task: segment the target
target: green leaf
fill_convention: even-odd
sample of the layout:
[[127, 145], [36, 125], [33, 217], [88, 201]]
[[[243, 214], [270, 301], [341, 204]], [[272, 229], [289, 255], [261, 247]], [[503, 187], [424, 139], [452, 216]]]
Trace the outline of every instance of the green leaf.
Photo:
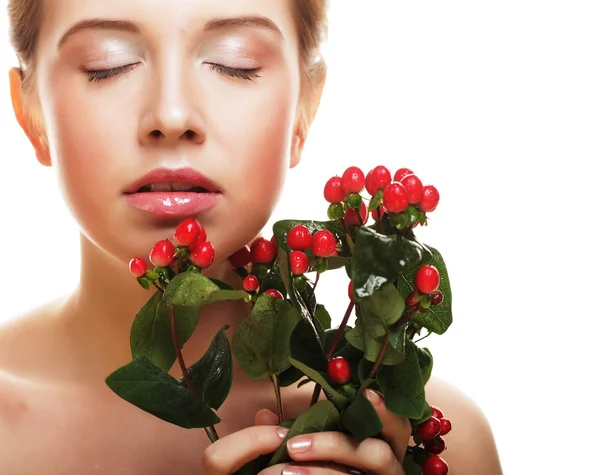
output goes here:
[[383, 366], [379, 368], [376, 377], [378, 383], [384, 395], [387, 408], [391, 411], [399, 416], [411, 419], [420, 419], [427, 406], [425, 399], [424, 386], [415, 345], [411, 342], [407, 342], [404, 362], [399, 365], [391, 366]]
[[194, 272], [184, 272], [175, 276], [171, 281], [165, 290], [163, 299], [169, 305], [174, 306], [197, 307], [209, 304], [217, 301], [234, 300], [243, 300], [250, 301], [250, 297], [248, 293], [238, 290], [221, 289], [219, 285], [214, 282], [200, 273]]
[[[225, 333], [228, 328], [227, 326], [220, 330], [213, 339], [209, 348], [203, 357], [189, 368], [188, 372], [193, 385], [199, 396], [202, 401], [215, 410], [219, 409], [227, 397], [230, 391], [232, 383], [232, 356], [229, 341]], [[179, 383], [185, 385], [183, 375]]]
[[404, 299], [392, 283], [388, 283], [375, 293], [359, 303], [362, 317], [362, 322], [365, 326], [365, 330], [370, 336], [377, 337], [384, 336], [392, 325], [398, 321], [402, 316], [405, 306]]
[[287, 387], [292, 385], [298, 381], [304, 375], [301, 371], [291, 365], [290, 367], [279, 375], [279, 383], [280, 387]]
[[305, 321], [301, 320], [294, 329], [290, 338], [290, 356], [306, 365], [318, 371], [326, 372], [328, 363], [324, 352], [319, 342], [315, 336], [309, 324]]
[[[130, 333], [130, 344], [133, 359], [148, 358], [154, 365], [167, 372], [176, 360], [176, 352], [171, 333], [170, 314], [169, 308], [162, 298], [162, 292], [157, 291], [148, 301], [137, 314], [132, 325]], [[180, 350], [196, 329], [199, 319], [199, 307], [175, 307], [174, 311]]]
[[290, 361], [292, 365], [302, 371], [305, 375], [318, 384], [321, 385], [327, 396], [339, 409], [342, 409], [348, 405], [350, 401], [330, 385], [326, 373], [314, 369], [295, 359], [290, 357]]
[[[357, 320], [354, 328], [345, 333], [346, 340], [353, 346], [364, 353], [364, 356], [368, 361], [375, 362], [385, 342], [385, 336], [375, 337], [368, 334], [365, 330], [364, 324], [359, 320]], [[401, 363], [404, 359], [404, 353], [403, 349], [397, 351], [392, 345], [388, 345], [382, 364], [385, 365], [396, 365]]]
[[277, 450], [269, 463], [270, 466], [291, 461], [287, 451], [287, 441], [290, 439], [299, 435], [329, 431], [338, 431], [340, 427], [340, 416], [338, 411], [331, 402], [326, 401], [320, 401], [303, 412], [297, 417], [279, 448]]
[[290, 367], [290, 337], [295, 327], [300, 320], [297, 311], [287, 302], [263, 294], [257, 300], [250, 315], [244, 319], [235, 332], [232, 342], [233, 353], [249, 377], [256, 379], [261, 379], [271, 375], [279, 375]]
[[402, 464], [405, 475], [422, 475], [422, 469], [420, 465], [415, 462], [413, 458], [411, 453], [407, 453], [404, 459]]
[[325, 330], [331, 329], [332, 320], [330, 315], [326, 309], [324, 305], [318, 304], [315, 311], [315, 315], [317, 319], [321, 324], [322, 328]]
[[391, 331], [389, 339], [390, 341], [390, 345], [396, 350], [400, 351], [404, 351], [406, 338], [406, 331], [408, 324], [404, 324], [399, 326]]
[[375, 409], [364, 393], [365, 389], [374, 386], [375, 379], [367, 379], [361, 385], [354, 398], [351, 403], [342, 415], [341, 420], [343, 426], [350, 431], [359, 443], [370, 437], [374, 437], [382, 431], [383, 425]]
[[216, 284], [221, 290], [235, 290], [232, 286], [227, 283], [217, 279], [211, 278], [212, 282]]
[[357, 232], [352, 261], [352, 278], [356, 300], [359, 301], [374, 294], [387, 283], [393, 283], [399, 276], [420, 263], [423, 259], [429, 256], [429, 251], [418, 242], [397, 236], [388, 236], [380, 234], [372, 229], [365, 227], [360, 227]]
[[426, 384], [430, 378], [432, 372], [433, 366], [433, 357], [429, 349], [425, 348], [421, 348], [415, 345], [418, 359], [420, 368], [422, 373], [423, 383]]
[[452, 294], [447, 269], [444, 261], [438, 250], [428, 246], [428, 248], [431, 253], [431, 257], [423, 261], [419, 267], [408, 272], [399, 279], [399, 284], [398, 288], [403, 295], [408, 296], [414, 289], [414, 277], [419, 268], [423, 265], [432, 265], [436, 267], [440, 274], [440, 284], [439, 289], [444, 295], [444, 301], [439, 305], [430, 307], [426, 312], [418, 314], [412, 319], [413, 323], [421, 326], [432, 332], [440, 335], [446, 332], [453, 320], [451, 307], [452, 305]]
[[323, 343], [324, 337], [324, 330], [320, 322], [309, 310], [304, 299], [295, 286], [292, 285], [290, 294], [289, 295], [292, 303], [299, 313], [303, 321], [304, 321], [308, 324], [316, 338], [321, 348], [322, 353], [324, 349]]
[[187, 429], [207, 427], [216, 424], [221, 421], [216, 414], [203, 402], [184, 386], [166, 372], [158, 368], [149, 360], [145, 358], [140, 358], [132, 361], [114, 372], [106, 378], [106, 384], [120, 397], [141, 409], [165, 421]]

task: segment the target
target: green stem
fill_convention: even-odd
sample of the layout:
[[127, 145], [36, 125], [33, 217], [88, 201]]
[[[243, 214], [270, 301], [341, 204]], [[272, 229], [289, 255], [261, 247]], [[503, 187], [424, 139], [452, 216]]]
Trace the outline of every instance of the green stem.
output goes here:
[[[177, 357], [180, 368], [187, 387], [195, 396], [199, 398], [199, 396], [193, 385], [183, 358], [178, 338], [175, 316], [173, 307], [169, 305], [170, 320], [171, 334]], [[218, 439], [218, 435], [214, 426], [205, 428], [207, 435], [213, 444]]]
[[342, 321], [336, 333], [333, 341], [331, 347], [330, 347], [326, 356], [328, 361], [330, 359], [334, 352], [339, 342], [344, 334], [344, 330], [346, 326], [353, 309], [356, 303], [352, 300], [349, 305], [344, 316]]
[[431, 335], [433, 333], [429, 332], [425, 336], [418, 339], [419, 340], [414, 341], [414, 343], [417, 343], [425, 339]]
[[389, 338], [390, 332], [388, 329], [385, 336], [384, 343], [379, 353], [374, 365], [369, 374], [368, 379], [374, 378], [385, 356], [389, 343]]
[[275, 391], [277, 407], [277, 411], [280, 424], [284, 421], [284, 413], [283, 408], [280, 388], [278, 378], [276, 375], [269, 375], [270, 379], [273, 385]]

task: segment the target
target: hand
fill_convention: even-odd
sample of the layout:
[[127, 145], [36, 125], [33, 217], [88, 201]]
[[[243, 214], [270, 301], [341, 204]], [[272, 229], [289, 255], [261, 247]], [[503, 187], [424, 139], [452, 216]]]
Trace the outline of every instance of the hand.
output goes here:
[[[321, 432], [294, 437], [288, 441], [288, 452], [291, 458], [300, 464], [280, 464], [263, 470], [259, 475], [324, 475], [362, 473], [372, 475], [405, 475], [402, 465], [412, 431], [409, 419], [399, 417], [387, 410], [382, 396], [368, 389], [366, 393], [384, 425], [381, 434], [384, 440], [370, 438], [357, 445], [352, 437], [338, 432]], [[264, 411], [260, 411], [258, 418], [262, 423], [277, 423], [277, 417], [271, 413], [274, 419], [269, 417]]]
[[269, 415], [265, 421], [264, 411], [259, 411], [255, 417], [255, 425], [223, 437], [212, 444], [206, 449], [203, 455], [203, 462], [202, 475], [229, 475], [240, 469], [247, 463], [264, 454], [270, 454], [278, 449], [289, 430], [277, 426], [277, 416], [273, 415], [275, 419], [274, 423]]

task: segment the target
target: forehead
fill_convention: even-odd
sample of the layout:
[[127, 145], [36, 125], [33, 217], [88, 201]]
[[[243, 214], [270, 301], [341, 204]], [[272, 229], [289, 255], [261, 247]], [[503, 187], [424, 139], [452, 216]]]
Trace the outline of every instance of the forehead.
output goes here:
[[44, 0], [44, 21], [41, 32], [42, 44], [56, 45], [64, 33], [81, 20], [95, 19], [126, 20], [139, 25], [140, 30], [162, 36], [193, 34], [202, 29], [206, 23], [216, 20], [244, 17], [264, 17], [274, 23], [281, 32], [286, 42], [295, 45], [295, 25], [291, 2], [297, 0]]

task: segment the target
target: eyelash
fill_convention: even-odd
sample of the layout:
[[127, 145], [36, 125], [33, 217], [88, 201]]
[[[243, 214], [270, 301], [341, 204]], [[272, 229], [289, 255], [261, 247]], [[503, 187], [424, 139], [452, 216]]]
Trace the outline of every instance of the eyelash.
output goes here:
[[[260, 68], [250, 69], [245, 69], [233, 68], [214, 63], [206, 63], [210, 68], [222, 74], [232, 77], [251, 81], [255, 78], [259, 78], [262, 77], [256, 73], [260, 70]], [[89, 82], [96, 82], [116, 77], [131, 71], [138, 63], [109, 69], [93, 70], [86, 70]]]

